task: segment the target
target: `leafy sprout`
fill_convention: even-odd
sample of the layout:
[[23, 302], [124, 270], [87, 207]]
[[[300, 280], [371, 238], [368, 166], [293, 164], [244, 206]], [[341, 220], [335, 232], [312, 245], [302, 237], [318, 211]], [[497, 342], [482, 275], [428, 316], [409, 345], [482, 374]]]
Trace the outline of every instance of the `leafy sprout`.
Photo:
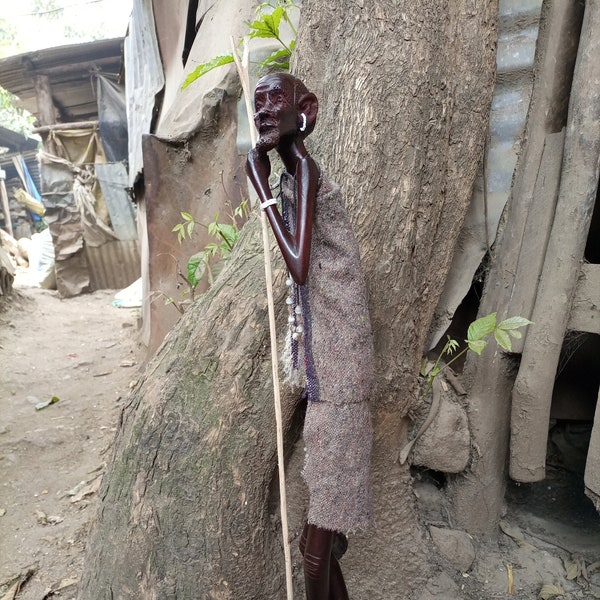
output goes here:
[[[296, 36], [296, 31], [290, 18], [289, 11], [299, 8], [293, 0], [278, 0], [274, 7], [270, 2], [261, 3], [256, 10], [256, 17], [254, 21], [246, 21], [245, 23], [248, 28], [248, 33], [244, 36], [248, 40], [258, 38], [271, 39], [275, 40], [281, 45], [280, 49], [274, 51], [264, 60], [258, 63], [260, 68], [266, 68], [276, 66], [283, 70], [289, 70], [289, 60], [295, 46], [295, 39], [288, 44], [283, 41], [280, 29], [283, 20], [290, 28], [294, 37]], [[187, 88], [193, 82], [214, 69], [234, 62], [233, 52], [214, 57], [208, 61], [197, 66], [185, 79], [181, 89]], [[243, 43], [244, 38], [239, 43]]]
[[508, 352], [512, 352], [512, 345], [511, 338], [519, 339], [523, 336], [519, 329], [533, 322], [523, 317], [518, 316], [510, 317], [497, 324], [497, 313], [493, 312], [472, 322], [468, 327], [466, 345], [462, 350], [446, 363], [440, 366], [440, 362], [444, 355], [451, 356], [459, 347], [458, 341], [447, 336], [447, 340], [431, 369], [427, 370], [426, 363], [421, 370], [421, 374], [427, 377], [425, 390], [421, 397], [425, 397], [430, 390], [437, 375], [470, 350], [481, 356], [489, 341], [489, 337], [492, 333], [499, 346]]

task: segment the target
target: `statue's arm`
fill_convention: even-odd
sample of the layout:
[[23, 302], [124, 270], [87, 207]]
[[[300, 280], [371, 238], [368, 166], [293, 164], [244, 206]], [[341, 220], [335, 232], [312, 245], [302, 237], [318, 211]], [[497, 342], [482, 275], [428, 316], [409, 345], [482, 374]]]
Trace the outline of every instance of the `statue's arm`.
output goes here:
[[[288, 232], [276, 205], [272, 205], [266, 208], [266, 213], [287, 266], [294, 281], [302, 286], [305, 282], [309, 271], [313, 219], [315, 201], [318, 183], [318, 169], [313, 159], [308, 155], [298, 161], [296, 173], [297, 193], [297, 204], [296, 227], [295, 232]], [[255, 148], [250, 151], [246, 166], [247, 173], [257, 193], [261, 203], [270, 199], [270, 190], [268, 179], [270, 172], [270, 162], [267, 154]]]

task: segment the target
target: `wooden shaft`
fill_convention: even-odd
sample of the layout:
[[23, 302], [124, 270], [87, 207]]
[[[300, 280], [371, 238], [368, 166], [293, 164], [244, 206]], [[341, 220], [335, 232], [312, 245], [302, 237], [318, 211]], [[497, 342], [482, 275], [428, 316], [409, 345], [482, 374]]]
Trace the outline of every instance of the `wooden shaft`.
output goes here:
[[[285, 482], [285, 464], [280, 390], [278, 370], [278, 359], [272, 277], [270, 258], [270, 249], [267, 219], [265, 213], [261, 209], [260, 214], [261, 221], [267, 297], [270, 335], [272, 372], [276, 425], [281, 519], [282, 525], [282, 536], [285, 564], [287, 600], [293, 600], [293, 586], [292, 569], [287, 516], [287, 504]], [[248, 45], [244, 41], [244, 61], [240, 62], [235, 43], [231, 36], [231, 45], [234, 58], [244, 93], [246, 108], [249, 122], [252, 145], [256, 144], [256, 130], [253, 124], [253, 114], [248, 75]]]
[[12, 225], [11, 215], [9, 205], [7, 193], [4, 180], [4, 177], [0, 177], [0, 195], [1, 199], [2, 207], [5, 217], [5, 224], [7, 231], [10, 235], [14, 237]]
[[532, 317], [534, 324], [530, 326], [523, 351], [522, 359], [512, 395], [510, 476], [517, 481], [529, 482], [543, 479], [545, 475], [546, 451], [554, 377], [549, 375], [556, 371], [582, 261], [596, 197], [600, 162], [600, 104], [597, 100], [600, 96], [600, 36], [596, 35], [600, 28], [600, 0], [594, 0], [586, 4], [572, 88], [559, 195], [551, 233]]
[[33, 133], [47, 133], [51, 131], [61, 130], [82, 129], [89, 129], [97, 127], [99, 123], [96, 119], [92, 121], [86, 121], [63, 123], [56, 123], [49, 125], [44, 125], [37, 127], [32, 130]]

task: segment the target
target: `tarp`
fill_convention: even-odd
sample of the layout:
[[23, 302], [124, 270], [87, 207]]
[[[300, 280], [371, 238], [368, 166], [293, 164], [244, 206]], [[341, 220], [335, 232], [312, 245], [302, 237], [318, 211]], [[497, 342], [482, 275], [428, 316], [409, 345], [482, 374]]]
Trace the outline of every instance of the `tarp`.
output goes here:
[[125, 88], [98, 74], [97, 79], [97, 89], [98, 111], [99, 129], [108, 162], [115, 162], [126, 161], [128, 157], [128, 139]]
[[[27, 193], [32, 200], [42, 203], [42, 198], [33, 180], [23, 157], [20, 155], [12, 158], [13, 163], [18, 174], [24, 186]], [[34, 221], [40, 221], [40, 215], [44, 215], [44, 211], [43, 207], [38, 208], [34, 206], [27, 206], [31, 214]]]
[[84, 250], [83, 235], [83, 228], [80, 212], [76, 204], [73, 194], [73, 188], [74, 176], [69, 162], [45, 153], [40, 153], [42, 184], [42, 193], [46, 210], [45, 219], [51, 232], [55, 251], [56, 284], [60, 297], [72, 297], [90, 290], [90, 280], [87, 261]]
[[[164, 79], [157, 39], [156, 39], [152, 0], [139, 0], [134, 3], [127, 36], [125, 40], [124, 48], [125, 70], [127, 74], [126, 81], [127, 115], [129, 136], [128, 140], [129, 174], [129, 186], [133, 186], [143, 167], [142, 146], [142, 136], [151, 132], [157, 94], [163, 89]], [[164, 4], [170, 6], [170, 2]]]
[[128, 186], [128, 172], [123, 162], [113, 163], [95, 164], [96, 177], [100, 185], [109, 214], [112, 227], [118, 239], [124, 241], [137, 240], [138, 238], [135, 208], [127, 190]]

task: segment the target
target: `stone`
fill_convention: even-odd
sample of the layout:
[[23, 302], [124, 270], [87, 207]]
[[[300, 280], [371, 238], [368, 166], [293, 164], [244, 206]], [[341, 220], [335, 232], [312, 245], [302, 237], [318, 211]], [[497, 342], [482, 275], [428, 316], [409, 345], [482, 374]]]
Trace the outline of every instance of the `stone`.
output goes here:
[[446, 394], [442, 394], [439, 410], [431, 424], [414, 444], [411, 460], [412, 464], [447, 473], [461, 473], [466, 467], [470, 457], [471, 442], [466, 410], [456, 402], [449, 399]]
[[441, 572], [429, 580], [420, 595], [416, 597], [416, 600], [462, 600], [458, 586], [447, 573]]
[[433, 541], [441, 554], [453, 564], [462, 572], [468, 571], [475, 559], [475, 550], [470, 537], [466, 532], [458, 530], [444, 529], [433, 526], [429, 526], [429, 530]]

